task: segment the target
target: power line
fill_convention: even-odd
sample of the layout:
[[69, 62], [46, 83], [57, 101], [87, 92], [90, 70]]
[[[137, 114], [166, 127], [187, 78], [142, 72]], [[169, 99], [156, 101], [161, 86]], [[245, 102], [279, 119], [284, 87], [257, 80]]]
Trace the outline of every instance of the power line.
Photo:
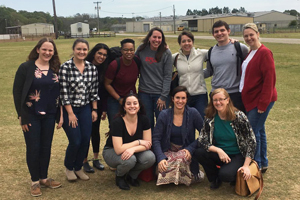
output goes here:
[[[170, 7], [167, 7], [155, 10], [151, 11], [141, 12], [135, 12], [135, 14], [141, 14], [155, 12], [170, 8], [172, 8], [172, 6], [168, 6]], [[120, 13], [107, 11], [101, 10], [102, 12], [116, 14], [124, 14], [122, 15], [127, 14], [129, 14], [127, 15], [132, 14], [132, 12], [130, 13]]]

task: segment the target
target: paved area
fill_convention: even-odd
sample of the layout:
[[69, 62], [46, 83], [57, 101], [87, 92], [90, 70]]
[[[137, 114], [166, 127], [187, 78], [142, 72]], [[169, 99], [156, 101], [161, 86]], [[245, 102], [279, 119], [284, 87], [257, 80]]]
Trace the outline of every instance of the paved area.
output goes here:
[[[296, 39], [292, 38], [261, 38], [261, 42], [276, 43], [293, 44], [300, 44], [300, 39]], [[132, 36], [143, 37], [146, 35], [144, 34], [128, 34], [124, 33], [124, 34], [117, 33], [117, 35], [128, 36]], [[196, 40], [197, 39], [209, 39], [214, 40], [213, 36], [194, 36]], [[179, 36], [177, 35], [165, 35], [165, 37], [176, 38]], [[243, 41], [243, 38], [241, 37], [237, 37], [233, 36], [232, 38], [236, 39], [240, 41]], [[300, 34], [299, 33], [299, 38], [300, 38]]]

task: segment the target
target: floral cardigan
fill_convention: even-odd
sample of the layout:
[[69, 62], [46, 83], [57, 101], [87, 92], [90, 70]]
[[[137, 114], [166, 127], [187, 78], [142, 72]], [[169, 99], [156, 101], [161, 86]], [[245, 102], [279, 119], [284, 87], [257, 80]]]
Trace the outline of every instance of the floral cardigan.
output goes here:
[[[246, 116], [243, 112], [239, 111], [235, 111], [236, 117], [237, 118], [230, 123], [230, 124], [236, 136], [238, 146], [240, 151], [244, 158], [245, 157], [249, 157], [253, 160], [256, 148], [256, 141], [254, 133], [250, 124]], [[215, 142], [213, 138], [214, 128], [214, 118], [206, 118], [204, 121], [204, 125], [200, 132], [198, 140], [198, 146], [202, 147], [208, 151], [209, 147], [215, 144]]]

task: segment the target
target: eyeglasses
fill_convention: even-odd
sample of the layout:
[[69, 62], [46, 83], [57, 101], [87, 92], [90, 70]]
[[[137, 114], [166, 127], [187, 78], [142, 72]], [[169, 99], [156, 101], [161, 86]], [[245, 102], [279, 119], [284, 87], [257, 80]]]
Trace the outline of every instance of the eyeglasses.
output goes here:
[[134, 52], [136, 50], [132, 49], [121, 49], [125, 52]]
[[214, 104], [215, 103], [224, 101], [228, 98], [223, 98], [225, 99], [213, 99]]
[[100, 56], [107, 57], [107, 54], [104, 54], [100, 52], [98, 52], [99, 57]]

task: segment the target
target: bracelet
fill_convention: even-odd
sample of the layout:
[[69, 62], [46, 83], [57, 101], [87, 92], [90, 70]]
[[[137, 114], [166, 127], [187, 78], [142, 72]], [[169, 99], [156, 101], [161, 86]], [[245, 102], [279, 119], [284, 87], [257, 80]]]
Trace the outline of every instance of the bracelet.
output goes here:
[[138, 138], [139, 146], [140, 144], [140, 140]]
[[116, 100], [119, 102], [122, 98], [120, 97]]
[[96, 113], [98, 109], [94, 108], [93, 107], [92, 111], [96, 111]]

